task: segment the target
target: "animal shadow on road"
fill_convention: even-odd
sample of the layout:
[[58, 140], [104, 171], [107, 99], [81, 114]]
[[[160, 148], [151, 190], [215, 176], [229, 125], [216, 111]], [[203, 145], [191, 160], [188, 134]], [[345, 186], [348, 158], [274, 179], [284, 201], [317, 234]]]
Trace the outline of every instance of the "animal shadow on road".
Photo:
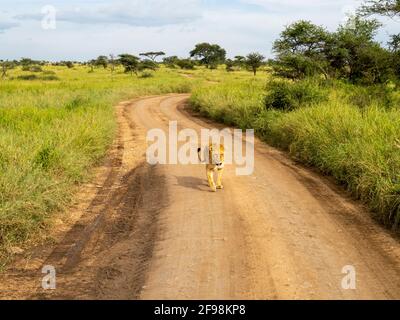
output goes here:
[[210, 189], [205, 179], [202, 179], [194, 177], [190, 177], [174, 176], [177, 180], [177, 185], [190, 189], [193, 189], [199, 191], [206, 192], [210, 192]]

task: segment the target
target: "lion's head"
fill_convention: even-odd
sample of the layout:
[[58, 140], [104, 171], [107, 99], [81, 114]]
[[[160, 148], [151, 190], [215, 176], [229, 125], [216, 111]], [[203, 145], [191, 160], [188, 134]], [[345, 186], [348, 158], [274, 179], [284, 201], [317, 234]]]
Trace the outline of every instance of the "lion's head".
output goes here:
[[209, 148], [209, 158], [210, 164], [217, 166], [218, 169], [222, 169], [224, 167], [225, 161], [225, 149], [223, 144], [216, 144], [210, 143]]

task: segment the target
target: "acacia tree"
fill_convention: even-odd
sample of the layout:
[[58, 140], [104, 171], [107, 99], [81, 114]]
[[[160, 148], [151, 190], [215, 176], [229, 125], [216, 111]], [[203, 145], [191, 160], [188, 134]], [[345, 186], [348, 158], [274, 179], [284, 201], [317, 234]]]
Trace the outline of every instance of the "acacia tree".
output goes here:
[[301, 20], [288, 26], [281, 34], [279, 39], [274, 42], [273, 49], [277, 56], [275, 64], [275, 69], [278, 74], [284, 75], [293, 78], [299, 78], [316, 74], [322, 73], [328, 78], [327, 61], [324, 52], [328, 38], [329, 40], [329, 34], [323, 27], [312, 24], [310, 21]]
[[321, 26], [315, 25], [309, 21], [301, 20], [290, 25], [281, 33], [280, 38], [274, 44], [272, 49], [279, 54], [300, 54], [308, 56], [315, 56], [315, 54], [322, 51], [328, 35], [327, 31]]
[[246, 57], [238, 55], [239, 56], [235, 56], [234, 61], [235, 65], [240, 68], [243, 68], [241, 67], [245, 66]]
[[119, 55], [119, 61], [124, 68], [125, 69], [125, 73], [130, 73], [132, 76], [134, 72], [137, 76], [137, 74], [139, 70], [139, 58], [133, 55], [127, 54], [123, 54]]
[[101, 55], [103, 56], [100, 56], [96, 59], [94, 61], [94, 65], [98, 67], [104, 67], [102, 68], [107, 69], [109, 61], [107, 56]]
[[381, 24], [376, 20], [365, 20], [358, 16], [351, 17], [344, 25], [340, 26], [338, 30], [334, 35], [332, 43], [334, 44], [327, 49], [327, 56], [331, 63], [340, 73], [340, 75], [353, 81], [357, 81], [363, 78], [368, 77], [375, 81], [389, 70], [383, 71], [390, 65], [381, 58], [388, 59], [387, 51], [374, 41], [376, 35]]
[[[386, 16], [391, 18], [400, 17], [400, 0], [366, 0], [359, 10], [359, 14], [366, 16], [375, 15], [379, 15]], [[388, 44], [392, 52], [392, 65], [395, 72], [398, 77], [400, 77], [400, 34], [390, 36], [391, 40]]]
[[227, 59], [225, 63], [226, 67], [226, 71], [229, 72], [233, 72], [234, 70], [235, 62], [233, 60], [229, 59]]
[[175, 68], [179, 60], [180, 59], [176, 56], [169, 56], [171, 57], [166, 57], [163, 59], [163, 63], [168, 67], [171, 68]]
[[117, 63], [115, 56], [112, 54], [110, 54], [109, 57], [108, 61], [110, 66], [111, 73], [112, 75], [114, 74]]
[[394, 52], [400, 52], [400, 34], [398, 35], [393, 35], [392, 34], [391, 39], [388, 44], [389, 44], [390, 49]]
[[164, 52], [160, 51], [156, 52], [152, 52], [140, 53], [140, 56], [142, 56], [146, 57], [152, 61], [152, 62], [156, 62], [157, 58], [161, 56], [165, 56], [166, 54]]
[[21, 58], [19, 62], [20, 65], [24, 67], [28, 67], [34, 65], [39, 64], [38, 61], [33, 60], [29, 58]]
[[398, 35], [394, 35], [393, 34], [392, 39], [389, 43], [390, 48], [393, 55], [393, 66], [395, 73], [399, 78], [400, 76], [400, 34]]
[[7, 77], [7, 72], [12, 69], [15, 68], [15, 64], [13, 62], [7, 61], [2, 61], [0, 62], [1, 66], [1, 71], [2, 73], [1, 78], [4, 79]]
[[90, 68], [89, 73], [93, 73], [94, 71], [95, 63], [96, 63], [94, 59], [93, 59], [89, 61], [88, 60], [87, 64], [89, 67]]
[[225, 62], [226, 58], [226, 50], [220, 47], [218, 44], [201, 43], [196, 45], [194, 49], [190, 53], [190, 57], [193, 58], [199, 59], [201, 64], [205, 65], [208, 68], [215, 68], [221, 63]]
[[374, 39], [380, 24], [377, 20], [366, 20], [359, 16], [353, 16], [334, 33], [329, 33], [323, 28], [306, 21], [299, 21], [287, 27], [281, 35], [280, 39], [275, 42], [274, 49], [277, 54], [274, 69], [278, 74], [295, 79], [322, 74], [326, 77], [340, 77], [348, 79], [354, 82], [377, 83], [383, 82], [389, 79], [393, 73], [393, 64], [390, 57], [390, 53], [378, 43]]
[[367, 16], [376, 14], [393, 18], [400, 15], [400, 0], [366, 0], [363, 4], [359, 10], [360, 15], [365, 15]]
[[245, 63], [247, 67], [253, 71], [254, 75], [255, 77], [257, 73], [257, 71], [262, 65], [265, 59], [265, 57], [259, 53], [250, 53], [246, 58]]
[[146, 59], [147, 60], [140, 61], [138, 65], [138, 71], [142, 71], [149, 70], [155, 71], [160, 67], [154, 61]]

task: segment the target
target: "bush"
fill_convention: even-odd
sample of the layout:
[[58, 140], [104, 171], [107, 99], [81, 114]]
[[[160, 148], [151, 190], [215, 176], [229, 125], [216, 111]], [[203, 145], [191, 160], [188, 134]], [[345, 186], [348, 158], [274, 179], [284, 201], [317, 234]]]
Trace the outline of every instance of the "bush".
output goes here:
[[181, 69], [192, 70], [194, 69], [195, 65], [196, 64], [192, 61], [188, 59], [180, 59], [182, 60], [178, 60], [176, 63]]
[[274, 109], [286, 111], [291, 111], [300, 107], [319, 103], [327, 99], [327, 92], [323, 90], [318, 82], [313, 80], [307, 80], [295, 82], [291, 82], [278, 80], [270, 80], [267, 85], [267, 94], [265, 100], [265, 105], [267, 109]]
[[25, 81], [37, 80], [38, 78], [37, 76], [33, 74], [28, 74], [30, 75], [21, 75], [16, 78], [19, 80], [27, 80]]
[[228, 59], [225, 64], [226, 66], [226, 71], [229, 72], [233, 72], [234, 70], [235, 65], [234, 61], [233, 61], [229, 59]]
[[45, 146], [39, 151], [33, 161], [34, 165], [39, 167], [42, 169], [47, 170], [56, 165], [59, 159], [58, 154], [54, 146]]
[[291, 79], [303, 79], [307, 77], [311, 77], [319, 75], [321, 71], [319, 64], [319, 62], [304, 56], [291, 54], [281, 57], [279, 61], [273, 61], [272, 65], [275, 75], [286, 78]]
[[61, 80], [55, 75], [48, 75], [38, 76], [34, 74], [29, 74], [27, 75], [21, 75], [16, 78], [18, 80], [32, 81], [36, 80], [51, 81], [56, 81]]
[[150, 72], [144, 72], [138, 77], [140, 78], [147, 79], [145, 78], [150, 78], [154, 77], [154, 74]]
[[400, 104], [400, 97], [396, 85], [391, 85], [386, 84], [382, 85], [378, 85], [363, 87], [365, 86], [352, 86], [347, 89], [348, 93], [347, 100], [349, 103], [363, 109], [372, 105], [378, 105], [387, 109], [398, 107]]
[[41, 72], [43, 71], [41, 66], [31, 66], [30, 69], [31, 72]]
[[41, 66], [35, 65], [31, 66], [27, 65], [22, 67], [22, 71], [31, 72], [41, 72], [43, 71]]
[[75, 96], [65, 104], [65, 108], [69, 111], [75, 110], [83, 106], [87, 106], [90, 104], [90, 100], [86, 97], [86, 98], [82, 96]]
[[43, 76], [39, 79], [46, 81], [56, 81], [61, 80], [55, 75], [45, 75], [47, 76]]

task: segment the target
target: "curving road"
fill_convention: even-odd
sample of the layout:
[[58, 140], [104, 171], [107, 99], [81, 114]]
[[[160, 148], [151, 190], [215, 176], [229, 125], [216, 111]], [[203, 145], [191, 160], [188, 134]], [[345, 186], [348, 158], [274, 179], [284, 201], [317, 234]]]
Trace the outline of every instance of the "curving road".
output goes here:
[[[205, 170], [201, 165], [187, 165], [149, 166], [145, 160], [146, 143], [145, 137], [148, 130], [154, 128], [167, 130], [169, 121], [177, 120], [180, 128], [195, 129], [221, 127], [191, 114], [184, 107], [189, 95], [168, 95], [147, 98], [120, 104], [117, 108], [120, 133], [107, 162], [99, 169], [96, 186], [87, 186], [80, 202], [74, 207], [75, 219], [66, 230], [59, 233], [56, 243], [51, 249], [38, 250], [29, 266], [20, 262], [9, 272], [20, 277], [8, 276], [9, 297], [91, 299], [400, 299], [400, 247], [398, 239], [377, 225], [363, 206], [351, 200], [348, 195], [326, 178], [295, 163], [283, 154], [256, 140], [255, 147], [255, 170], [253, 175], [237, 177], [233, 166], [227, 166], [224, 182], [225, 189], [213, 194], [206, 185]], [[54, 265], [57, 270], [57, 289], [50, 293], [45, 292], [34, 283], [38, 268], [43, 265]], [[356, 289], [344, 289], [341, 282], [345, 276], [342, 272], [345, 266], [355, 267]], [[30, 283], [33, 289], [23, 292], [15, 290], [22, 283]]]

